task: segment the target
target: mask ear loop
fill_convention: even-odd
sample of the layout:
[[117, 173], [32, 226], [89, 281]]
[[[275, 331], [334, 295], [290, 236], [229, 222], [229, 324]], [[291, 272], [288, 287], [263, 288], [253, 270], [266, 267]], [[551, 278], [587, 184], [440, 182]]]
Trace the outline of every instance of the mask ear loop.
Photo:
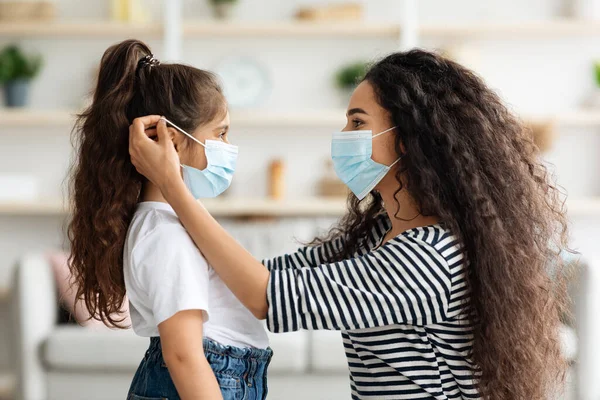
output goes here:
[[394, 126], [377, 134], [372, 136], [372, 138], [375, 138], [396, 128], [398, 127], [396, 126]]
[[206, 148], [206, 145], [201, 142], [197, 139], [170, 121], [165, 118], [166, 117], [161, 117], [160, 120], [164, 120], [165, 122], [169, 124], [174, 128], [188, 137], [202, 146]]
[[[372, 136], [372, 138], [375, 138], [396, 128], [398, 127], [396, 126], [394, 126], [377, 134]], [[393, 162], [389, 167], [390, 168], [391, 168], [399, 162], [403, 157], [403, 155], [400, 155], [398, 159]]]

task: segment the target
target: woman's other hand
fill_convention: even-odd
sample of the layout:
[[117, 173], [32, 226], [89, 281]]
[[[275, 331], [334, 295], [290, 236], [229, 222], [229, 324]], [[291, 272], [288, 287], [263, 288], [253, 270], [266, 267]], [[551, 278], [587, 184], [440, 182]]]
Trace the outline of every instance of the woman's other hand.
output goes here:
[[[145, 176], [146, 178], [159, 187], [164, 194], [169, 185], [181, 181], [180, 162], [179, 157], [175, 149], [167, 128], [165, 120], [159, 116], [153, 115], [136, 118], [130, 126], [129, 131], [129, 151], [132, 163], [138, 172]], [[155, 127], [157, 129], [149, 129]]]

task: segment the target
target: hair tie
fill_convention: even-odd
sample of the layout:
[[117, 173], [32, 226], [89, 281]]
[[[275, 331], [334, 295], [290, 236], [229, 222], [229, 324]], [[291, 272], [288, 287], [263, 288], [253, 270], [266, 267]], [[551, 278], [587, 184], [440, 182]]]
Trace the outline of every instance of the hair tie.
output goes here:
[[158, 59], [154, 58], [154, 54], [150, 54], [143, 57], [139, 60], [137, 68], [138, 70], [142, 68], [156, 66], [160, 65], [160, 61]]

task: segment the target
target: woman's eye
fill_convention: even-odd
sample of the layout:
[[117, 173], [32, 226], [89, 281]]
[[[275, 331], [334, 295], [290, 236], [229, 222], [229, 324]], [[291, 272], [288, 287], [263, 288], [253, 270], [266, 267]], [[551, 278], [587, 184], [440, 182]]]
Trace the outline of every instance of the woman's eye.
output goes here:
[[363, 123], [362, 121], [358, 120], [353, 120], [353, 124], [354, 128], [356, 128], [360, 127]]
[[227, 132], [223, 132], [219, 134], [219, 138], [220, 140], [224, 140], [224, 139], [227, 134]]

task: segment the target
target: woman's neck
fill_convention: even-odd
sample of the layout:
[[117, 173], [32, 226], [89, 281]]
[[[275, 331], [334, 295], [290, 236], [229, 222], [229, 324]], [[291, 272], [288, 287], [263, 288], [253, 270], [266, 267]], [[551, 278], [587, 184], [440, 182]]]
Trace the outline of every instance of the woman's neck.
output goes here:
[[382, 188], [379, 192], [383, 201], [385, 209], [392, 224], [392, 226], [385, 240], [395, 237], [405, 231], [418, 227], [436, 224], [440, 219], [436, 216], [422, 216], [415, 202], [406, 189], [402, 190], [396, 194], [397, 186], [397, 181], [395, 187], [387, 188]]

